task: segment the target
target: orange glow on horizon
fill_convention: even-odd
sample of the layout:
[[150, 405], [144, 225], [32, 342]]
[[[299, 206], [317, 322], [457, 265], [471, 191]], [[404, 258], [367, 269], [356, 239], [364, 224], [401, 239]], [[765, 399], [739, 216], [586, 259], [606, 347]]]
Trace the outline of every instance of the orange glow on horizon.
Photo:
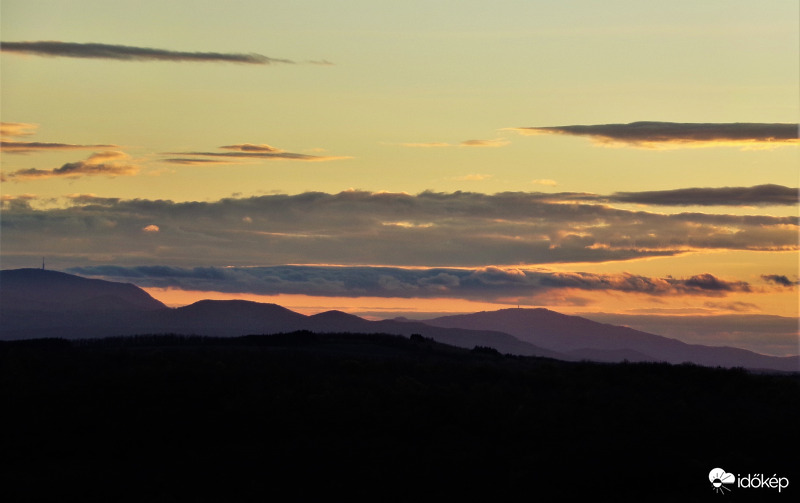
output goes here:
[[434, 312], [439, 313], [462, 313], [493, 310], [508, 308], [513, 306], [506, 304], [459, 299], [439, 298], [424, 299], [412, 298], [354, 297], [328, 297], [297, 294], [265, 295], [242, 293], [229, 293], [206, 291], [194, 291], [165, 288], [144, 287], [145, 291], [168, 306], [177, 307], [188, 305], [201, 300], [243, 300], [256, 302], [277, 304], [288, 309], [307, 315], [311, 315], [330, 310], [339, 310], [351, 313], [367, 311], [387, 312], [391, 318], [406, 313], [410, 316], [416, 313]]
[[575, 289], [564, 289], [545, 292], [534, 298], [491, 301], [450, 298], [335, 297], [313, 296], [298, 294], [268, 295], [203, 291], [188, 291], [170, 288], [156, 288], [148, 287], [143, 290], [170, 307], [180, 307], [202, 300], [241, 300], [276, 304], [302, 314], [309, 315], [331, 310], [338, 310], [353, 314], [370, 313], [364, 316], [370, 319], [383, 319], [401, 316], [423, 318], [429, 313], [438, 314], [453, 314], [500, 310], [516, 307], [529, 308], [547, 308], [564, 314], [597, 313], [640, 314], [707, 315], [734, 314], [769, 314], [781, 316], [797, 317], [799, 308], [791, 301], [798, 294], [795, 288], [785, 290], [769, 289], [759, 292], [731, 293], [725, 296], [682, 295], [678, 296], [656, 296], [644, 294], [607, 291], [587, 291]]

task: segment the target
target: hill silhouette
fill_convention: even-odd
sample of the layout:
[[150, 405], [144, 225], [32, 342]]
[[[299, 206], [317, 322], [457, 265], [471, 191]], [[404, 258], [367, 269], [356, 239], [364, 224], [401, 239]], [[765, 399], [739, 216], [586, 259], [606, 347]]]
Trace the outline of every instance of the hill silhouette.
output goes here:
[[5, 309], [62, 311], [69, 310], [77, 311], [138, 310], [151, 310], [166, 309], [165, 305], [152, 297], [139, 287], [129, 283], [123, 283], [87, 278], [51, 270], [26, 268], [0, 271], [0, 303]]
[[63, 273], [33, 269], [3, 271], [0, 277], [0, 339], [10, 340], [48, 337], [81, 338], [165, 333], [208, 336], [238, 336], [252, 334], [270, 334], [303, 330], [315, 332], [382, 333], [407, 336], [415, 334], [448, 344], [471, 349], [477, 346], [496, 349], [499, 353], [556, 358], [567, 361], [587, 360], [607, 362], [640, 361], [690, 362], [703, 365], [786, 371], [800, 371], [800, 357], [777, 357], [762, 355], [737, 348], [694, 345], [628, 328], [599, 323], [581, 317], [564, 315], [544, 309], [511, 309], [437, 318], [423, 322], [395, 320], [370, 321], [337, 310], [307, 316], [277, 305], [238, 300], [230, 301], [205, 300], [171, 310], [134, 285], [87, 279]]

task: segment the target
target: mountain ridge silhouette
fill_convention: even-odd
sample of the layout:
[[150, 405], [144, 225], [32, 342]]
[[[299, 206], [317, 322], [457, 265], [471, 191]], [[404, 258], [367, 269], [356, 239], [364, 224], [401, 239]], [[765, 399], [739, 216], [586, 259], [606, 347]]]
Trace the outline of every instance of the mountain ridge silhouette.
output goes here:
[[800, 371], [800, 357], [779, 357], [763, 355], [738, 348], [695, 345], [629, 328], [595, 322], [582, 317], [566, 315], [542, 308], [530, 309], [511, 309], [441, 317], [423, 321], [391, 320], [370, 321], [342, 311], [329, 311], [307, 316], [278, 305], [241, 300], [202, 300], [183, 307], [169, 308], [133, 284], [90, 279], [59, 272], [33, 269], [0, 270], [0, 339], [6, 340], [49, 337], [82, 338], [166, 333], [211, 336], [237, 336], [255, 334], [287, 333], [304, 330], [319, 333], [383, 333], [408, 337], [418, 334], [442, 343], [470, 349], [477, 346], [494, 348], [502, 353], [546, 357], [569, 361], [588, 360], [606, 362], [639, 361], [647, 362], [692, 363], [703, 365], [786, 371]]

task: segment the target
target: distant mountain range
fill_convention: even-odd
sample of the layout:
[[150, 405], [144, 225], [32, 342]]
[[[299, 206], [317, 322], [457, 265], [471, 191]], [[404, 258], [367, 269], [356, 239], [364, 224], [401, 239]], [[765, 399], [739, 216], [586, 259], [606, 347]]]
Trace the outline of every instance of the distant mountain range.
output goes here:
[[307, 316], [276, 305], [244, 301], [202, 301], [179, 308], [168, 308], [135, 285], [85, 278], [60, 272], [37, 269], [0, 270], [0, 340], [49, 337], [82, 338], [164, 333], [218, 336], [282, 333], [304, 330], [320, 333], [382, 333], [409, 336], [417, 334], [454, 346], [470, 348], [477, 346], [491, 347], [503, 353], [554, 358], [564, 360], [589, 360], [606, 362], [641, 361], [689, 362], [702, 365], [785, 371], [800, 371], [800, 356], [780, 357], [768, 356], [737, 348], [693, 345], [676, 340], [623, 327], [595, 322], [581, 317], [564, 315], [545, 309], [512, 309], [444, 317], [423, 321], [386, 320], [373, 322], [338, 310]]
[[800, 370], [800, 359], [796, 357], [778, 357], [763, 355], [739, 348], [688, 344], [681, 341], [624, 327], [601, 323], [577, 316], [570, 316], [544, 309], [505, 309], [499, 311], [440, 317], [424, 322], [436, 326], [458, 328], [484, 329], [488, 327], [514, 336], [525, 342], [540, 345], [565, 354], [571, 357], [597, 361], [664, 361], [672, 363], [689, 362], [709, 366], [782, 369], [787, 370]]

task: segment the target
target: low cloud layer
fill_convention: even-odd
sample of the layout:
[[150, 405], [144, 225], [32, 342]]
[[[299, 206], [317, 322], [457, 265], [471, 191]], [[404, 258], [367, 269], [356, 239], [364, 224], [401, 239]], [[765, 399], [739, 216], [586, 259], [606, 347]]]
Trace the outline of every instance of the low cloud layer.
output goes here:
[[525, 127], [513, 129], [525, 135], [551, 134], [588, 137], [598, 144], [608, 146], [624, 146], [644, 148], [672, 148], [727, 145], [761, 147], [798, 144], [798, 124], [784, 123], [683, 123], [661, 122], [636, 122], [627, 124], [578, 125], [547, 127]]
[[[743, 250], [762, 251], [797, 250], [798, 217], [689, 212], [672, 214], [615, 208], [592, 201], [575, 201], [586, 195], [513, 192], [496, 194], [423, 192], [419, 194], [348, 191], [334, 194], [316, 192], [227, 199], [208, 202], [174, 202], [166, 200], [126, 200], [87, 196], [71, 198], [64, 207], [44, 209], [33, 200], [25, 199], [4, 202], [2, 225], [2, 252], [5, 260], [43, 252], [75, 261], [90, 260], [133, 265], [191, 265], [201, 256], [205, 265], [354, 264], [376, 264], [410, 266], [478, 267], [495, 264], [534, 264], [613, 261], [675, 255], [696, 250]], [[100, 166], [62, 168], [59, 175], [108, 174]], [[161, 231], [149, 239], [140, 239], [142, 227], [157, 225]], [[109, 162], [96, 160], [96, 165], [105, 166]], [[28, 174], [54, 176], [54, 172]]]
[[65, 164], [58, 168], [48, 170], [44, 169], [32, 168], [19, 170], [3, 175], [4, 179], [14, 181], [60, 177], [105, 176], [128, 176], [138, 173], [139, 167], [128, 162], [129, 156], [121, 151], [106, 151], [93, 154], [85, 160]]
[[236, 268], [187, 268], [163, 266], [92, 266], [71, 268], [70, 273], [132, 282], [140, 286], [231, 293], [244, 293], [268, 295], [287, 294], [346, 297], [437, 298], [461, 298], [502, 302], [516, 302], [556, 289], [634, 293], [657, 296], [693, 295], [719, 297], [732, 292], [749, 292], [751, 288], [746, 282], [725, 280], [706, 274], [685, 278], [655, 278], [629, 274], [597, 274], [581, 272], [560, 273], [524, 270], [517, 268], [484, 267], [473, 269], [451, 268], [410, 269], [390, 267], [285, 266]]
[[5, 52], [38, 56], [118, 60], [125, 61], [160, 61], [183, 62], [221, 62], [263, 65], [278, 63], [293, 64], [292, 60], [272, 58], [260, 54], [250, 53], [189, 52], [141, 47], [95, 43], [78, 43], [55, 41], [23, 41], [19, 42], [0, 42], [0, 51]]

